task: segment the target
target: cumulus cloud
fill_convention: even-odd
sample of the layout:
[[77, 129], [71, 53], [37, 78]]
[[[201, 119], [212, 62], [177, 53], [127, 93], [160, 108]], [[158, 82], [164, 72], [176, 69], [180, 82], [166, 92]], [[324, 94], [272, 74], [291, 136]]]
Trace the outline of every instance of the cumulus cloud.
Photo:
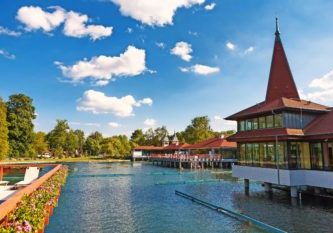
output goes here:
[[15, 31], [13, 31], [9, 29], [2, 26], [0, 26], [0, 35], [5, 35], [17, 37], [21, 35], [21, 32]]
[[236, 130], [237, 128], [237, 122], [235, 121], [224, 120], [224, 118], [223, 117], [219, 115], [215, 115], [213, 118], [212, 124], [212, 128], [215, 130], [221, 131], [222, 130]]
[[29, 31], [34, 30], [38, 30], [40, 29], [46, 32], [50, 32], [64, 22], [66, 13], [64, 9], [60, 7], [52, 7], [53, 11], [52, 13], [45, 11], [39, 7], [31, 6], [23, 6], [18, 10], [16, 18], [26, 26], [25, 29]]
[[192, 52], [191, 44], [190, 44], [186, 42], [180, 41], [182, 42], [177, 42], [174, 48], [171, 49], [170, 53], [174, 55], [178, 56], [182, 59], [186, 61], [190, 61], [192, 58], [192, 56], [190, 55]]
[[3, 49], [0, 49], [0, 56], [3, 56], [4, 58], [12, 60], [16, 58], [16, 56]]
[[49, 33], [64, 23], [64, 28], [63, 33], [67, 36], [79, 38], [87, 36], [94, 40], [101, 39], [105, 37], [111, 36], [113, 27], [107, 27], [100, 25], [87, 25], [89, 18], [87, 15], [79, 13], [72, 11], [67, 12], [66, 10], [58, 6], [48, 8], [54, 11], [52, 12], [44, 11], [42, 8], [33, 6], [23, 6], [18, 10], [16, 18], [22, 23], [24, 24], [27, 31], [42, 30], [45, 32]]
[[114, 3], [120, 7], [120, 11], [123, 15], [131, 17], [145, 24], [152, 26], [162, 26], [169, 25], [173, 23], [173, 18], [178, 8], [189, 8], [195, 5], [199, 5], [205, 2], [205, 0], [166, 0], [162, 1], [150, 0], [135, 0], [137, 1], [129, 0], [110, 0]]
[[143, 105], [151, 105], [152, 101], [144, 100], [150, 98], [146, 98], [142, 100], [135, 100], [134, 96], [128, 95], [120, 98], [109, 96], [107, 96], [102, 92], [92, 90], [84, 91], [83, 97], [78, 100], [78, 104], [77, 109], [79, 111], [91, 112], [94, 114], [113, 114], [120, 117], [127, 117], [135, 115], [133, 114], [134, 107], [139, 107]]
[[333, 70], [331, 70], [331, 71], [319, 78], [315, 79], [310, 82], [309, 86], [311, 89], [306, 95], [301, 89], [300, 94], [302, 98], [325, 103], [329, 102], [332, 103], [333, 101]]
[[197, 64], [190, 67], [183, 67], [179, 69], [183, 72], [191, 72], [200, 75], [208, 75], [212, 74], [217, 73], [221, 70], [220, 69], [219, 67], [212, 67], [204, 65], [198, 64]]
[[110, 36], [112, 33], [113, 28], [111, 27], [107, 27], [100, 25], [86, 25], [89, 19], [87, 15], [82, 14], [71, 11], [66, 14], [66, 18], [64, 26], [64, 34], [68, 36], [79, 38], [83, 37], [88, 36], [93, 40], [102, 39], [102, 38]]
[[234, 51], [236, 49], [236, 45], [230, 42], [227, 42], [226, 44], [226, 48], [231, 51]]
[[149, 118], [144, 121], [144, 125], [148, 127], [152, 127], [156, 125], [156, 120], [151, 118]]
[[212, 4], [208, 4], [204, 7], [205, 9], [205, 10], [209, 11], [214, 9], [216, 5], [216, 3], [210, 3]]
[[132, 46], [128, 46], [127, 50], [119, 56], [112, 57], [103, 55], [91, 58], [90, 60], [85, 60], [79, 61], [72, 65], [67, 66], [60, 62], [55, 62], [55, 63], [61, 71], [64, 76], [70, 79], [74, 82], [79, 82], [87, 78], [92, 78], [95, 82], [96, 85], [106, 85], [114, 76], [121, 77], [128, 76], [126, 77], [136, 76], [143, 73], [146, 69], [145, 60], [145, 51], [141, 49], [138, 49]]
[[115, 122], [109, 122], [108, 125], [112, 128], [117, 128], [121, 126], [119, 123]]

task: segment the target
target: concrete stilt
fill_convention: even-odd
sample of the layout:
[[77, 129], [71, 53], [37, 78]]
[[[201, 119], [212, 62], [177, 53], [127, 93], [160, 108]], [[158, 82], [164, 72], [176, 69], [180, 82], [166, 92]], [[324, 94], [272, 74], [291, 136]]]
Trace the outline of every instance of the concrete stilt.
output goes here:
[[245, 194], [248, 195], [249, 193], [249, 188], [250, 184], [249, 179], [244, 179], [244, 184]]
[[265, 192], [267, 192], [271, 193], [272, 191], [272, 184], [271, 183], [267, 183], [265, 182], [264, 184]]
[[296, 186], [291, 186], [290, 189], [290, 196], [293, 198], [297, 198], [298, 197], [298, 193], [297, 188]]

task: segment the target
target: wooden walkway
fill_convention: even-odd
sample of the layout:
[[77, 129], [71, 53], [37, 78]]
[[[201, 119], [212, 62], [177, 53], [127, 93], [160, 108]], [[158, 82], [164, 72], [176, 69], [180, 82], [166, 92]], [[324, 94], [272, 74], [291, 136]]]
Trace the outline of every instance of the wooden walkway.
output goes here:
[[238, 160], [234, 159], [224, 159], [224, 158], [220, 156], [215, 156], [205, 155], [199, 154], [201, 155], [153, 155], [149, 157], [149, 161], [151, 161], [153, 165], [161, 166], [164, 167], [177, 168], [181, 169], [185, 168], [192, 169], [217, 168], [231, 168], [232, 164], [236, 162]]

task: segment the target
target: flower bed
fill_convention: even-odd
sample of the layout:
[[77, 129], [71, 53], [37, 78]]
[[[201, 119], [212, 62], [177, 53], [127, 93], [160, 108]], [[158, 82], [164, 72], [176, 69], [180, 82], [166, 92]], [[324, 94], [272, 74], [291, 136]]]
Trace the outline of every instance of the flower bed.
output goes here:
[[48, 218], [52, 215], [54, 206], [56, 207], [61, 190], [61, 186], [65, 184], [66, 178], [68, 173], [68, 169], [66, 166], [62, 166], [57, 172], [30, 195], [25, 195], [20, 202], [13, 212], [8, 215], [2, 226], [0, 226], [0, 233], [28, 232], [43, 232], [45, 227], [48, 223]]

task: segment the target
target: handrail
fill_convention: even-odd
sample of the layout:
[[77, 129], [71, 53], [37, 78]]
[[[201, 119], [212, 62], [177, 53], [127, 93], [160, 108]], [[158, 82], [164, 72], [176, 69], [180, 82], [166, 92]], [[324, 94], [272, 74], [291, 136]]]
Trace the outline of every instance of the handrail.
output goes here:
[[194, 197], [182, 192], [175, 190], [175, 194], [182, 197], [192, 201], [196, 203], [206, 207], [222, 213], [230, 217], [232, 217], [238, 220], [243, 222], [247, 222], [251, 223], [257, 227], [266, 231], [276, 233], [287, 233], [287, 232], [275, 227], [255, 219], [243, 214], [235, 212], [231, 210], [221, 207], [215, 205], [204, 201]]
[[29, 195], [42, 185], [42, 184], [55, 174], [62, 166], [61, 164], [56, 165], [52, 163], [52, 166], [56, 166], [54, 168], [35, 181], [31, 184], [21, 189], [16, 192], [8, 199], [4, 202], [0, 204], [0, 222], [12, 211], [14, 210], [25, 194]]

